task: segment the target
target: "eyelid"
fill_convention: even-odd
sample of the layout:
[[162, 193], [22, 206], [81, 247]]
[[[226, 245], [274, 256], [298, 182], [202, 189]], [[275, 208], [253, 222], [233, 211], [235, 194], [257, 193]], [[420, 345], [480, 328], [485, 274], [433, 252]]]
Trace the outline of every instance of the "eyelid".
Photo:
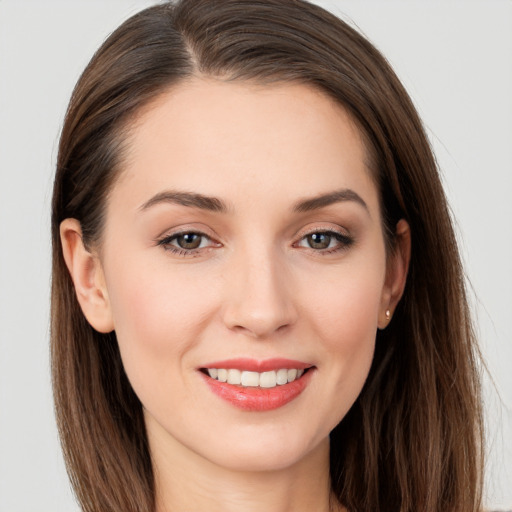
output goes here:
[[156, 243], [163, 239], [182, 235], [188, 233], [192, 233], [204, 236], [212, 240], [216, 241], [221, 240], [216, 231], [211, 228], [210, 225], [200, 221], [191, 220], [191, 221], [179, 222], [173, 225], [168, 225], [165, 229], [160, 231], [154, 239]]
[[297, 239], [301, 239], [309, 235], [316, 233], [326, 233], [330, 232], [335, 233], [343, 237], [352, 238], [352, 236], [349, 231], [349, 230], [340, 226], [318, 224], [313, 226], [304, 228], [298, 231], [295, 237]]
[[185, 230], [183, 231], [179, 231], [171, 234], [165, 235], [156, 241], [159, 245], [176, 239], [184, 235], [195, 235], [208, 240], [213, 241], [210, 236], [202, 232], [190, 230]]
[[206, 236], [210, 238], [216, 238], [216, 235], [214, 231], [206, 225], [200, 222], [185, 222], [177, 224], [173, 226], [172, 225], [167, 227], [156, 235], [154, 240], [157, 241], [166, 237], [175, 236], [186, 233], [195, 233], [200, 234]]

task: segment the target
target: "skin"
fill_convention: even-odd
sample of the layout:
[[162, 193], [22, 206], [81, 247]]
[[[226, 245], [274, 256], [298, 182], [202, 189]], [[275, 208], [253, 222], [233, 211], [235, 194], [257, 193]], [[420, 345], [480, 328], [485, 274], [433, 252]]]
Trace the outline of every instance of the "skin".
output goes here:
[[[116, 331], [126, 372], [143, 405], [156, 478], [158, 510], [264, 511], [331, 511], [329, 503], [329, 432], [342, 419], [360, 393], [371, 364], [377, 328], [385, 328], [404, 288], [409, 256], [409, 230], [404, 220], [397, 225], [398, 250], [387, 256], [377, 192], [360, 132], [344, 109], [323, 94], [304, 85], [261, 86], [196, 78], [165, 93], [139, 116], [130, 135], [129, 150], [121, 175], [109, 196], [103, 242], [99, 251], [88, 252], [81, 242], [80, 223], [70, 218], [61, 224], [64, 255], [75, 284], [78, 299], [90, 324], [101, 332]], [[211, 362], [236, 357], [267, 358], [284, 357], [315, 365], [309, 385], [299, 397], [279, 409], [263, 412], [242, 411], [212, 394], [198, 369]], [[178, 191], [217, 197], [228, 206], [225, 213], [164, 201], [142, 207], [164, 191]], [[363, 200], [346, 199], [310, 211], [294, 212], [296, 202], [347, 188]], [[176, 232], [204, 232], [196, 251], [180, 248]], [[341, 242], [332, 235], [327, 248], [312, 246], [307, 234], [339, 232]]]

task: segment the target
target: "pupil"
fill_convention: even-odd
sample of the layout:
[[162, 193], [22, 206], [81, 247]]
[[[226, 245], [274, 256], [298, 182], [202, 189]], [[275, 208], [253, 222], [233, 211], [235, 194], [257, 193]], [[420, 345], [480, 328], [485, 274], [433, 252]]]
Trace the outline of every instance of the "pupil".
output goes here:
[[323, 233], [315, 233], [307, 236], [308, 240], [308, 244], [313, 248], [318, 249], [325, 249], [330, 245], [331, 237], [330, 235]]
[[180, 235], [177, 239], [178, 244], [181, 248], [186, 249], [193, 249], [198, 248], [201, 242], [201, 236], [197, 234], [193, 233], [185, 233], [187, 234]]

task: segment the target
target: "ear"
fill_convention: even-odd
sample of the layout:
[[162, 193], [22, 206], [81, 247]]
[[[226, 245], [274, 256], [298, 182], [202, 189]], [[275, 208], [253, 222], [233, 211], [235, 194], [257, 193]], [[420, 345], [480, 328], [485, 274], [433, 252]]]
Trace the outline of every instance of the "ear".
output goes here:
[[98, 257], [84, 246], [82, 235], [81, 226], [78, 220], [67, 218], [60, 224], [60, 234], [64, 259], [73, 281], [78, 301], [87, 320], [93, 328], [100, 332], [105, 333], [111, 332], [114, 328], [113, 320], [101, 262]]
[[396, 244], [394, 249], [390, 254], [388, 258], [385, 282], [382, 295], [378, 321], [378, 327], [383, 330], [389, 323], [396, 307], [404, 292], [410, 259], [411, 247], [411, 237], [409, 225], [403, 218], [397, 223], [395, 232]]

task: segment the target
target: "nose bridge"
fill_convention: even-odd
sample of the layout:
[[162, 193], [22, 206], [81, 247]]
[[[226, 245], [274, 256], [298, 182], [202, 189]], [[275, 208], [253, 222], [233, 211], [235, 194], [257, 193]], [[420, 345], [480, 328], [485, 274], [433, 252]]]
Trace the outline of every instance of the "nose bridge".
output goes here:
[[288, 274], [284, 257], [277, 248], [268, 243], [250, 243], [234, 252], [228, 273], [224, 319], [225, 324], [231, 329], [239, 330], [254, 337], [266, 337], [295, 321], [295, 314], [289, 285], [286, 281]]

